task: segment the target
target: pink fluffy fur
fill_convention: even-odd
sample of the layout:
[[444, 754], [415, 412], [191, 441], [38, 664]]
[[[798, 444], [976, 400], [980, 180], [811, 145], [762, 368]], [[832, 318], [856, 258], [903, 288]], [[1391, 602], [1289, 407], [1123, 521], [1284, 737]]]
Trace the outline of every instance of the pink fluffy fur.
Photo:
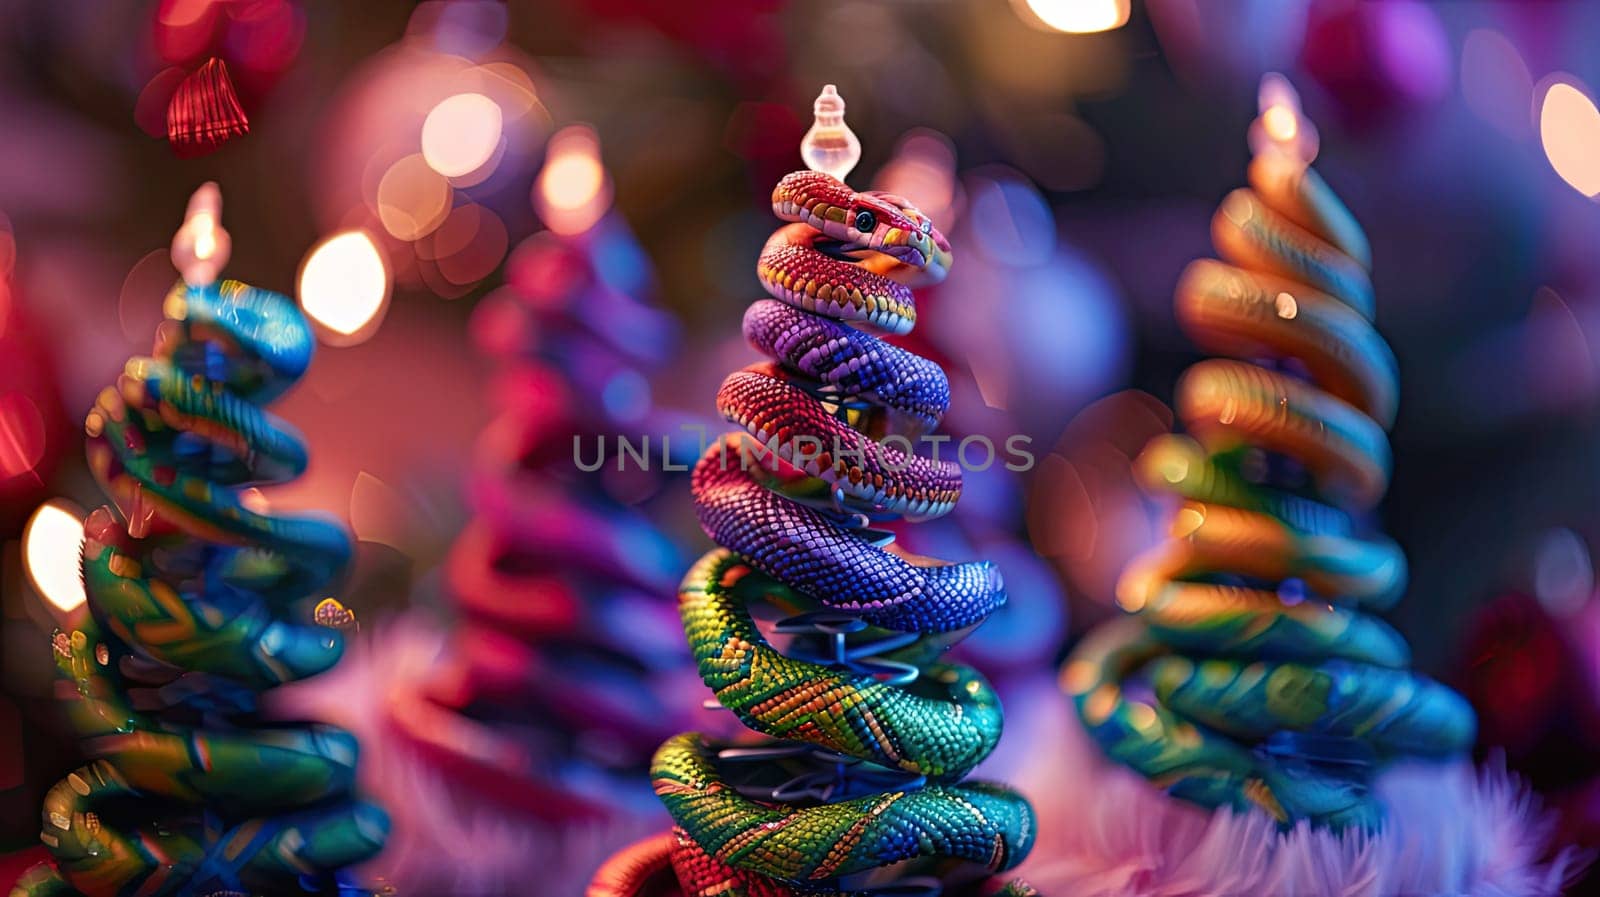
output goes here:
[[399, 685], [424, 678], [442, 652], [448, 628], [429, 620], [423, 611], [413, 611], [350, 637], [345, 659], [326, 675], [278, 690], [273, 707], [279, 715], [313, 717], [354, 731], [361, 743], [361, 787], [389, 811], [394, 826], [384, 852], [359, 872], [394, 884], [400, 894], [458, 897], [522, 897], [534, 894], [581, 895], [594, 870], [616, 850], [644, 836], [666, 830], [671, 823], [665, 812], [622, 814], [600, 823], [551, 826], [453, 788], [437, 768], [384, 730], [383, 708], [388, 695]]
[[987, 771], [991, 777], [1007, 779], [1031, 797], [1039, 814], [1039, 841], [1020, 871], [1041, 893], [1079, 897], [1399, 897], [1403, 895], [1554, 895], [1581, 870], [1583, 859], [1570, 850], [1549, 859], [1551, 822], [1536, 799], [1518, 780], [1496, 767], [1474, 770], [1466, 761], [1446, 765], [1396, 767], [1383, 774], [1377, 786], [1389, 809], [1388, 826], [1376, 836], [1338, 835], [1302, 826], [1282, 835], [1264, 813], [1209, 812], [1166, 796], [1134, 773], [1107, 761], [1082, 729], [1070, 704], [1051, 681], [1043, 678], [1007, 690], [1007, 734]]
[[[1303, 826], [1283, 835], [1263, 813], [1209, 812], [1166, 796], [1135, 774], [1106, 760], [1081, 728], [1069, 702], [1049, 676], [1004, 684], [1008, 728], [999, 748], [977, 774], [1019, 787], [1033, 802], [1040, 820], [1037, 845], [1020, 871], [1042, 894], [1069, 897], [1404, 897], [1441, 894], [1504, 897], [1556, 894], [1582, 870], [1584, 858], [1569, 850], [1549, 859], [1551, 822], [1522, 783], [1496, 767], [1476, 770], [1466, 763], [1394, 767], [1377, 784], [1389, 808], [1389, 826], [1377, 836], [1337, 835]], [[443, 630], [412, 613], [354, 637], [347, 658], [330, 674], [280, 691], [279, 710], [324, 719], [349, 728], [361, 737], [363, 786], [388, 807], [395, 821], [389, 848], [367, 868], [410, 893], [478, 897], [521, 894], [536, 880], [541, 894], [580, 894], [593, 869], [620, 846], [666, 827], [665, 814], [644, 814], [595, 826], [564, 826], [556, 830], [453, 792], [447, 780], [380, 730], [382, 698], [396, 683], [425, 674], [442, 649]]]

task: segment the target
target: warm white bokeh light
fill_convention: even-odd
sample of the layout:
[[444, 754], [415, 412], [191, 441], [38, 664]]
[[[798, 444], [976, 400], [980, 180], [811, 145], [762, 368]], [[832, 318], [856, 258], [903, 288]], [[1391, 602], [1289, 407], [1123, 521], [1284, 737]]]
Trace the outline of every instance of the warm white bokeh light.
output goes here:
[[452, 208], [454, 191], [449, 180], [437, 173], [420, 152], [400, 158], [387, 168], [377, 185], [377, 212], [384, 229], [393, 237], [407, 242], [422, 239], [442, 224]]
[[1313, 162], [1318, 152], [1320, 137], [1315, 127], [1303, 113], [1299, 95], [1289, 80], [1281, 74], [1270, 72], [1263, 76], [1258, 89], [1258, 118], [1250, 126], [1249, 141], [1253, 153], [1278, 152], [1307, 164]]
[[557, 157], [546, 167], [542, 181], [543, 193], [547, 202], [554, 207], [568, 210], [578, 208], [588, 203], [603, 188], [604, 176], [603, 167], [598, 159], [585, 153], [566, 153]]
[[80, 570], [81, 555], [84, 538], [84, 518], [80, 510], [63, 499], [52, 499], [37, 508], [26, 525], [23, 538], [24, 567], [35, 589], [55, 610], [64, 613], [73, 611], [87, 602]]
[[221, 224], [222, 199], [219, 186], [214, 182], [207, 182], [195, 191], [188, 204], [184, 223], [174, 235], [170, 250], [171, 263], [181, 274], [185, 282], [193, 286], [203, 286], [214, 282], [231, 256], [231, 237]]
[[387, 268], [377, 246], [365, 231], [355, 230], [336, 234], [315, 247], [308, 255], [300, 272], [298, 293], [301, 306], [309, 317], [320, 326], [325, 341], [338, 345], [350, 345], [363, 341], [375, 331], [388, 304], [390, 284]]
[[551, 230], [561, 234], [578, 234], [595, 225], [611, 204], [611, 185], [601, 159], [598, 138], [592, 129], [582, 125], [574, 125], [563, 129], [552, 136], [548, 147], [546, 160], [534, 187], [535, 206], [541, 218]]
[[1591, 199], [1600, 194], [1600, 114], [1591, 98], [1571, 83], [1556, 81], [1544, 94], [1539, 117], [1539, 129], [1541, 141], [1550, 163], [1559, 176], [1575, 189]]
[[1281, 105], [1274, 105], [1262, 113], [1262, 121], [1269, 137], [1277, 141], [1292, 141], [1298, 132], [1298, 120], [1293, 110]]
[[1130, 0], [1026, 0], [1028, 9], [1042, 24], [1057, 31], [1079, 34], [1101, 32], [1119, 28], [1127, 23], [1130, 13]]
[[449, 97], [434, 106], [423, 123], [421, 134], [422, 153], [429, 166], [445, 177], [460, 177], [473, 173], [493, 159], [502, 139], [503, 114], [499, 105], [480, 93], [464, 93]]

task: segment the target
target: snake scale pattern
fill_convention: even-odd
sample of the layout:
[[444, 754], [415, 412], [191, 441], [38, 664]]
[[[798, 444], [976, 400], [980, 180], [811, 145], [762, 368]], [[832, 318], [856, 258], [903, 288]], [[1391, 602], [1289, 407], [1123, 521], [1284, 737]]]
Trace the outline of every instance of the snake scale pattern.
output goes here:
[[1471, 746], [1475, 722], [1469, 705], [1451, 690], [1407, 669], [1410, 650], [1400, 634], [1374, 615], [1402, 596], [1407, 566], [1401, 548], [1362, 523], [1386, 490], [1391, 461], [1386, 432], [1397, 415], [1398, 376], [1395, 358], [1375, 327], [1368, 242], [1354, 218], [1318, 174], [1293, 154], [1270, 149], [1254, 157], [1247, 187], [1227, 195], [1212, 221], [1213, 242], [1222, 259], [1193, 261], [1176, 289], [1177, 316], [1184, 330], [1202, 349], [1220, 356], [1192, 366], [1178, 385], [1176, 407], [1189, 435], [1160, 437], [1135, 464], [1146, 487], [1177, 502], [1169, 539], [1131, 564], [1118, 584], [1118, 604], [1137, 615], [1092, 633], [1064, 667], [1062, 682], [1088, 729], [1109, 755], [1175, 795], [1209, 807], [1261, 808], [1287, 827], [1303, 821], [1336, 829], [1377, 827], [1384, 815], [1369, 786], [1376, 769], [1399, 757], [1445, 757]]
[[296, 477], [308, 463], [305, 447], [288, 425], [260, 409], [298, 380], [312, 358], [312, 334], [293, 302], [281, 295], [230, 281], [201, 287], [179, 284], [168, 298], [152, 356], [130, 360], [115, 386], [102, 391], [86, 421], [90, 469], [117, 507], [97, 509], [86, 522], [83, 567], [90, 616], [54, 638], [56, 661], [70, 686], [72, 719], [93, 760], [54, 787], [46, 797], [42, 837], [56, 868], [37, 867], [21, 881], [11, 897], [197, 897], [214, 894], [368, 894], [338, 870], [373, 856], [385, 841], [389, 822], [383, 811], [352, 794], [358, 744], [348, 732], [318, 724], [265, 722], [256, 714], [260, 691], [320, 673], [338, 661], [344, 643], [331, 624], [347, 613], [335, 603], [308, 604], [345, 567], [351, 550], [341, 526], [321, 517], [271, 515], [241, 501], [242, 488]]
[[670, 739], [656, 752], [654, 786], [677, 825], [671, 834], [635, 845], [602, 868], [590, 888], [590, 897], [832, 894], [1032, 894], [1027, 885], [995, 876], [1026, 857], [1036, 832], [1031, 806], [1002, 786], [960, 780], [996, 746], [1003, 718], [995, 692], [975, 669], [938, 662], [938, 655], [1005, 601], [1003, 581], [990, 562], [950, 563], [903, 553], [874, 523], [898, 518], [927, 519], [951, 511], [961, 491], [959, 466], [915, 453], [913, 440], [936, 427], [949, 403], [949, 383], [938, 366], [858, 328], [905, 334], [916, 321], [912, 286], [942, 279], [952, 259], [946, 239], [906, 199], [886, 193], [856, 192], [831, 175], [804, 170], [784, 177], [773, 193], [772, 209], [785, 222], [762, 251], [756, 273], [771, 298], [753, 303], [743, 320], [747, 341], [772, 359], [729, 375], [718, 394], [718, 411], [744, 429], [714, 443], [692, 473], [692, 488], [702, 529], [720, 545], [695, 564], [680, 586], [680, 615], [702, 678], [722, 705], [765, 739], [727, 746], [693, 732]]

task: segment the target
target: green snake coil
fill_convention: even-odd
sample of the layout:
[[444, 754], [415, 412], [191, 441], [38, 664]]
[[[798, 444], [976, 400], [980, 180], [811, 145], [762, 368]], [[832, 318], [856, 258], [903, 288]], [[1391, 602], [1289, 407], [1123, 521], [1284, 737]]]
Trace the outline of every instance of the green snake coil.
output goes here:
[[339, 524], [319, 517], [272, 515], [241, 499], [244, 487], [296, 477], [308, 462], [305, 447], [288, 425], [260, 409], [300, 378], [314, 346], [308, 325], [288, 297], [230, 282], [174, 288], [151, 356], [130, 360], [115, 385], [102, 391], [86, 421], [90, 470], [116, 506], [93, 511], [86, 523], [82, 567], [90, 615], [54, 637], [55, 655], [71, 697], [70, 715], [92, 761], [52, 788], [45, 801], [41, 838], [56, 862], [30, 871], [11, 897], [204, 897], [208, 895], [367, 894], [340, 870], [375, 855], [387, 835], [388, 817], [352, 794], [358, 744], [348, 732], [315, 723], [270, 723], [257, 715], [260, 691], [327, 670], [341, 657], [342, 640], [334, 628], [348, 613], [332, 600], [309, 606], [349, 561], [349, 541]]
[[916, 319], [910, 285], [942, 278], [950, 262], [949, 246], [927, 218], [900, 196], [852, 190], [830, 175], [807, 171], [787, 175], [773, 193], [773, 210], [790, 224], [777, 231], [762, 252], [757, 274], [772, 299], [753, 304], [743, 322], [750, 344], [775, 360], [730, 374], [718, 394], [719, 412], [745, 429], [717, 441], [693, 471], [693, 492], [702, 527], [721, 547], [699, 559], [680, 586], [679, 608], [699, 672], [720, 703], [764, 739], [721, 745], [696, 732], [667, 740], [651, 767], [655, 789], [677, 824], [670, 836], [637, 844], [603, 867], [591, 886], [590, 897], [633, 895], [847, 895], [1031, 894], [1027, 885], [993, 877], [1024, 859], [1036, 835], [1032, 807], [1002, 786], [960, 780], [996, 746], [1003, 725], [999, 702], [986, 679], [969, 667], [937, 661], [938, 655], [1005, 601], [999, 573], [987, 562], [954, 564], [905, 553], [875, 524], [896, 518], [926, 519], [951, 511], [960, 491], [960, 467], [910, 451], [910, 441], [935, 427], [948, 404], [949, 384], [936, 365], [850, 325], [905, 333]]
[[1473, 711], [1455, 692], [1407, 669], [1410, 651], [1402, 636], [1374, 614], [1397, 601], [1407, 584], [1404, 552], [1363, 521], [1387, 489], [1391, 462], [1387, 435], [1399, 403], [1396, 359], [1375, 327], [1368, 242], [1352, 215], [1316, 172], [1295, 154], [1271, 148], [1254, 157], [1248, 187], [1228, 194], [1212, 221], [1213, 243], [1224, 261], [1198, 260], [1187, 268], [1175, 293], [1179, 323], [1200, 347], [1221, 356], [1191, 366], [1177, 388], [1176, 409], [1191, 436], [1164, 436], [1148, 446], [1135, 467], [1147, 488], [1178, 503], [1168, 539], [1130, 564], [1118, 585], [1118, 603], [1138, 618], [1107, 625], [1084, 640], [1064, 669], [1063, 682], [1089, 732], [1109, 755], [1176, 796], [1210, 807], [1263, 810], [1285, 825], [1375, 828], [1383, 813], [1369, 786], [1378, 767], [1399, 757], [1448, 757], [1472, 744]]

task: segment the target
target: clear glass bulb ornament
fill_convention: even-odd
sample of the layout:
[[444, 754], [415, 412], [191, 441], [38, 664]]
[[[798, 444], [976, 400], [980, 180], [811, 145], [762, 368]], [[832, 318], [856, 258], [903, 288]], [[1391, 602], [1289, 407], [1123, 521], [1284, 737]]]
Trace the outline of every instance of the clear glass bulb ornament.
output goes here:
[[809, 169], [828, 174], [842, 181], [860, 160], [861, 144], [844, 120], [845, 104], [834, 84], [827, 84], [813, 103], [814, 123], [802, 140], [801, 149], [802, 158]]

